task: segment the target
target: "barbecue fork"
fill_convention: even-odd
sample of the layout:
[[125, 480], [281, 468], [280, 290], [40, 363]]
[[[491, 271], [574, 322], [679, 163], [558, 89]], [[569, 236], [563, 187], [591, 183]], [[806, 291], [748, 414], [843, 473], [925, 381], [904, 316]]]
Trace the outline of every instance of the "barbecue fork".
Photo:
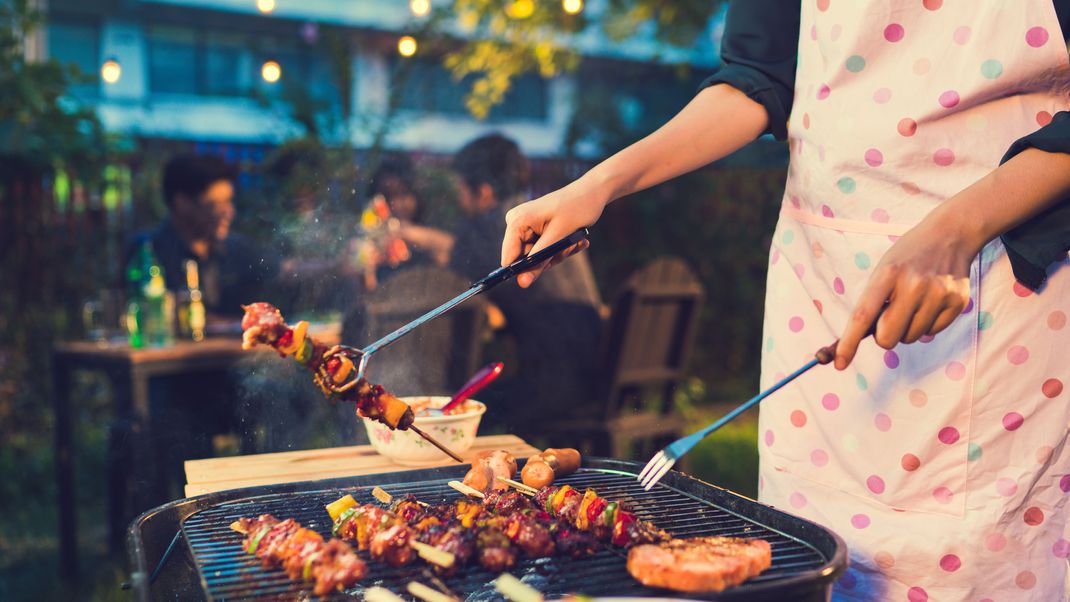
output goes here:
[[588, 230], [583, 228], [541, 250], [495, 270], [480, 280], [475, 282], [465, 291], [389, 334], [361, 349], [338, 345], [325, 353], [324, 359], [331, 355], [342, 354], [355, 361], [357, 368], [352, 377], [342, 384], [335, 384], [328, 378], [317, 379], [326, 382], [329, 389], [334, 392], [341, 393], [353, 387], [364, 375], [370, 357], [423, 324], [444, 314], [465, 301], [510, 279], [521, 273], [528, 271], [588, 237]]
[[838, 341], [818, 350], [810, 361], [794, 372], [739, 406], [712, 424], [699, 431], [676, 440], [654, 455], [637, 477], [644, 489], [649, 491], [674, 465], [682, 457], [703, 439], [815, 366], [828, 364], [833, 361]]

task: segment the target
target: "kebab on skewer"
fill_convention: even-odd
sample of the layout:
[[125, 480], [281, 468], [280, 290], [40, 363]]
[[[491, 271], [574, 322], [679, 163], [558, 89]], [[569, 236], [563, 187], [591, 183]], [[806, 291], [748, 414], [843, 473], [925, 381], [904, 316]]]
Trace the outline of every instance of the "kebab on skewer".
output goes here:
[[612, 502], [607, 502], [589, 488], [582, 496], [568, 485], [543, 487], [534, 494], [535, 503], [544, 507], [547, 513], [576, 524], [579, 528], [592, 529], [603, 539], [612, 527], [610, 538], [613, 545], [629, 547], [627, 569], [632, 576], [645, 585], [689, 592], [718, 592], [758, 575], [772, 565], [771, 544], [762, 539], [712, 536], [670, 540], [668, 534], [641, 520]]
[[615, 546], [628, 547], [639, 544], [660, 542], [669, 539], [669, 535], [648, 522], [641, 520], [620, 503], [609, 501], [597, 495], [595, 490], [588, 488], [583, 494], [569, 485], [558, 486], [550, 485], [535, 491], [532, 499], [536, 507], [543, 509], [552, 517], [559, 518], [573, 525], [578, 529], [591, 532], [601, 541], [611, 543]]
[[250, 349], [259, 345], [269, 345], [283, 356], [291, 356], [313, 373], [313, 378], [325, 395], [354, 402], [359, 415], [381, 422], [394, 429], [408, 430], [414, 420], [413, 410], [405, 403], [386, 391], [379, 385], [370, 383], [365, 379], [355, 379], [356, 366], [355, 362], [359, 362], [359, 351], [345, 346], [326, 347], [308, 335], [309, 322], [301, 321], [291, 326], [287, 324], [276, 307], [266, 302], [257, 302], [243, 306], [245, 314], [242, 320], [243, 338], [243, 349]]
[[346, 543], [337, 539], [326, 541], [316, 531], [303, 527], [293, 519], [279, 520], [268, 513], [255, 518], [240, 518], [231, 525], [232, 529], [245, 535], [243, 550], [258, 557], [265, 568], [282, 568], [291, 579], [314, 583], [313, 591], [318, 597], [333, 591], [342, 591], [354, 585], [367, 574], [367, 565]]
[[500, 572], [513, 566], [520, 551], [501, 530], [500, 525], [484, 524], [469, 527], [450, 517], [451, 511], [444, 507], [419, 515], [408, 513], [404, 514], [414, 523], [408, 523], [398, 514], [373, 504], [353, 505], [335, 514], [339, 506], [337, 502], [327, 507], [334, 520], [334, 533], [341, 539], [354, 542], [360, 550], [367, 550], [372, 558], [392, 566], [404, 566], [416, 560], [412, 547], [426, 546], [449, 556], [450, 562], [434, 562], [439, 573], [450, 574], [473, 559], [489, 571]]
[[500, 531], [529, 558], [541, 558], [557, 555], [575, 558], [592, 554], [600, 548], [599, 542], [589, 533], [580, 531], [573, 526], [551, 518], [546, 512], [535, 507], [527, 497], [515, 491], [493, 490], [484, 495], [481, 502], [475, 502], [468, 498], [457, 499], [453, 504], [430, 506], [423, 504], [410, 495], [393, 502], [392, 510], [397, 514], [417, 521], [427, 516], [433, 516], [444, 521], [457, 521], [461, 528], [478, 531], [489, 529]]

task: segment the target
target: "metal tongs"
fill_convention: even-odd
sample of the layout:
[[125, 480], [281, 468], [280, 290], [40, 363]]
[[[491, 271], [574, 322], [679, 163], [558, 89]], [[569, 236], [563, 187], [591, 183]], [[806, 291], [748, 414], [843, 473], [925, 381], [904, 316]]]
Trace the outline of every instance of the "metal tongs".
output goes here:
[[335, 384], [328, 379], [324, 379], [332, 391], [339, 393], [349, 390], [364, 376], [369, 359], [372, 355], [393, 343], [423, 324], [442, 315], [467, 300], [543, 263], [562, 251], [580, 242], [588, 237], [588, 230], [583, 228], [537, 252], [517, 260], [510, 265], [499, 268], [471, 285], [467, 290], [362, 349], [339, 345], [331, 349], [324, 355], [344, 354], [356, 363], [357, 368], [352, 377], [342, 384]]

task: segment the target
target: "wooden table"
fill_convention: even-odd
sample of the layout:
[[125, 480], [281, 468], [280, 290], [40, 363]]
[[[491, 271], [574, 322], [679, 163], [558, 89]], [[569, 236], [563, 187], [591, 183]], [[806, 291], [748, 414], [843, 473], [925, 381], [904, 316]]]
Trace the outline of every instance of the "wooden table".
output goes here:
[[[56, 344], [52, 353], [55, 429], [55, 457], [59, 520], [60, 572], [69, 580], [77, 577], [77, 523], [74, 486], [75, 465], [71, 399], [72, 374], [77, 370], [93, 370], [105, 372], [110, 379], [113, 393], [113, 416], [109, 434], [108, 465], [108, 506], [109, 544], [112, 550], [121, 549], [126, 525], [134, 515], [148, 509], [153, 502], [151, 484], [159, 482], [159, 472], [152, 443], [149, 380], [154, 377], [225, 371], [250, 353], [241, 349], [241, 340], [236, 337], [218, 337], [198, 342], [180, 341], [168, 347], [134, 349], [125, 343], [69, 342]], [[338, 343], [338, 332], [327, 325], [314, 333], [324, 344]]]
[[[247, 487], [409, 470], [420, 468], [452, 465], [453, 461], [445, 457], [442, 462], [416, 467], [402, 466], [379, 454], [369, 445], [354, 446], [186, 461], [185, 466], [187, 481], [185, 492], [188, 497], [225, 490]], [[500, 449], [510, 452], [517, 458], [524, 458], [540, 452], [518, 437], [511, 435], [494, 435], [477, 438], [472, 447], [460, 456], [468, 462], [482, 451]]]

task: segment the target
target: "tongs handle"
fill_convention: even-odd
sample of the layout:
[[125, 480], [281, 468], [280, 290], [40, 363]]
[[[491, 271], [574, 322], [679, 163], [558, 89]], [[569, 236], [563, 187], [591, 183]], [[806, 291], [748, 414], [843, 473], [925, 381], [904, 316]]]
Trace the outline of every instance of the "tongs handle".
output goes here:
[[587, 228], [581, 228], [568, 236], [556, 242], [537, 252], [521, 258], [508, 265], [495, 270], [482, 279], [474, 283], [472, 287], [490, 288], [519, 274], [525, 272], [550, 259], [557, 254], [587, 238], [589, 234]]

